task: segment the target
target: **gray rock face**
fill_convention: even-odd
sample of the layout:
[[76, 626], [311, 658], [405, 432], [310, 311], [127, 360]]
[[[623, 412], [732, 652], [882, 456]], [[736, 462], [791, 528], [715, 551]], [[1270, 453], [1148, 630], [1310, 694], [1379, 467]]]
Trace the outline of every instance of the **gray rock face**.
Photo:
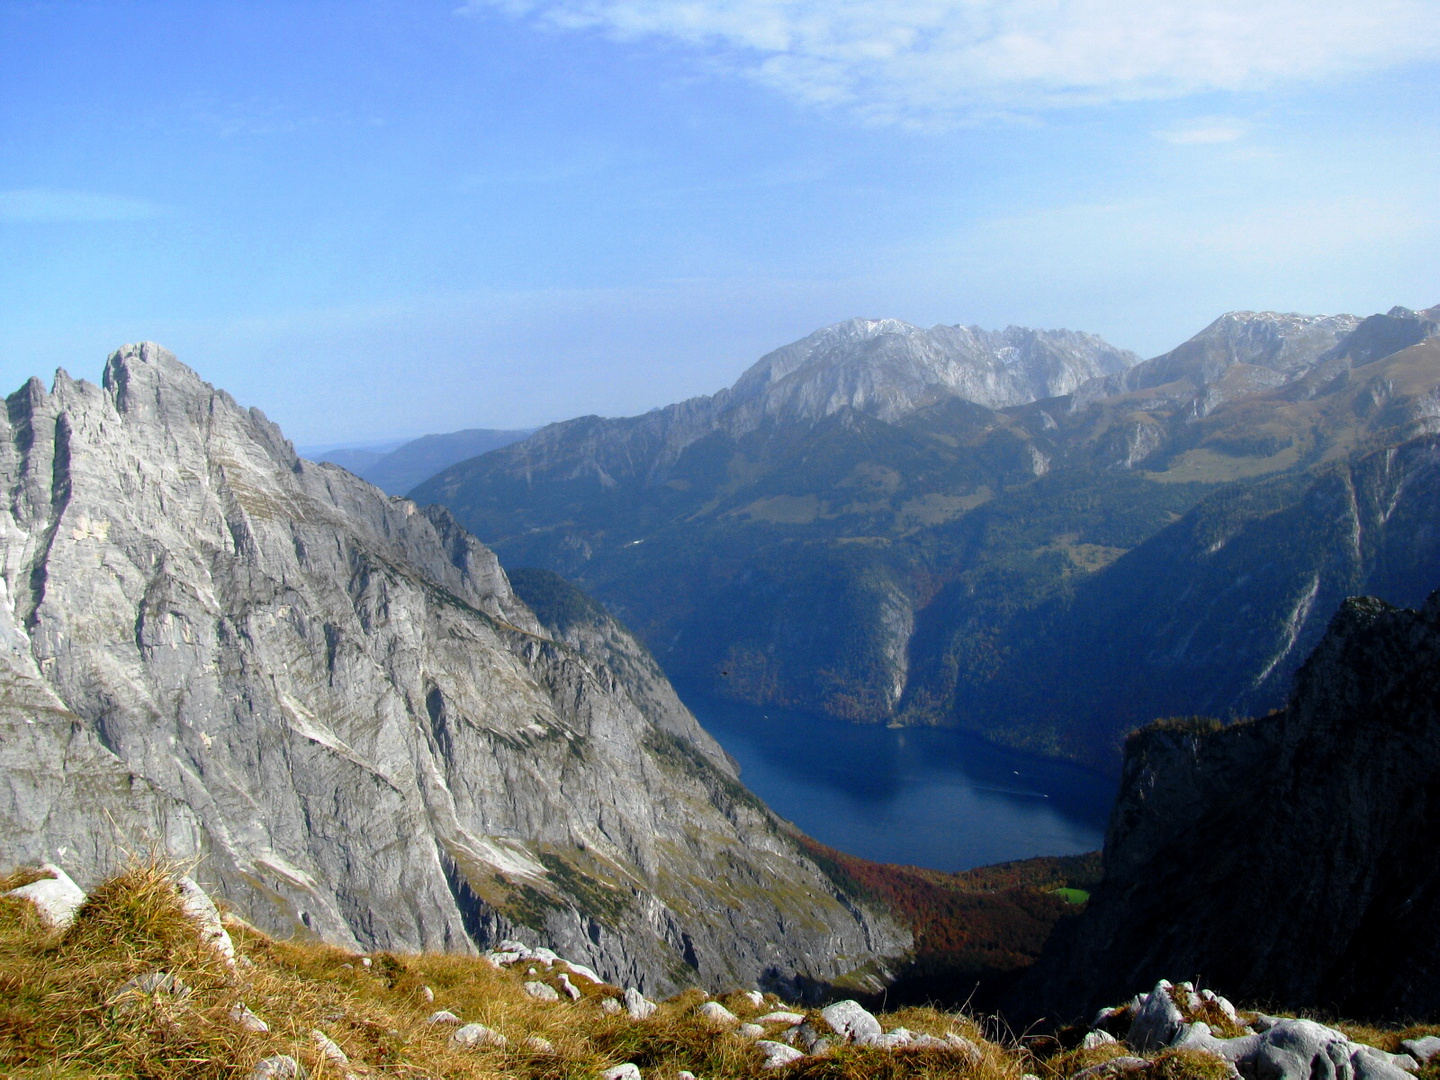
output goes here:
[[848, 1041], [864, 1044], [882, 1035], [881, 1023], [855, 1000], [845, 1000], [830, 1005], [821, 1011], [821, 1015], [834, 1031]]
[[1171, 998], [1172, 986], [1167, 980], [1161, 980], [1150, 994], [1145, 997], [1144, 1002], [1133, 1018], [1126, 1040], [1134, 1048], [1140, 1050], [1151, 1050], [1170, 1045], [1179, 1032], [1184, 1019], [1181, 1011]]
[[708, 1001], [701, 1004], [697, 1009], [697, 1014], [714, 1024], [730, 1027], [738, 1023], [738, 1018], [720, 1002]]
[[716, 764], [712, 746], [655, 726], [601, 657], [557, 641], [514, 594], [494, 556], [443, 512], [388, 497], [343, 470], [299, 460], [274, 424], [205, 384], [161, 348], [146, 343], [112, 355], [100, 387], [58, 373], [51, 392], [33, 379], [0, 415], [0, 678], [0, 842], [14, 861], [57, 860], [84, 882], [108, 872], [129, 851], [156, 845], [180, 857], [203, 856], [202, 875], [259, 926], [280, 933], [300, 926], [348, 947], [469, 950], [506, 935], [546, 941], [613, 980], [669, 991], [684, 978], [733, 984], [797, 975], [824, 980], [907, 944], [903, 931], [846, 903], [766, 810]]
[[776, 1069], [781, 1068], [805, 1056], [801, 1051], [787, 1045], [769, 1040], [759, 1040], [754, 1045], [765, 1055], [761, 1068], [770, 1069]]
[[1128, 389], [1151, 388], [1183, 379], [1198, 387], [1215, 381], [1226, 369], [1239, 364], [1270, 370], [1283, 380], [1305, 370], [1354, 331], [1363, 320], [1354, 315], [1307, 315], [1241, 311], [1227, 313], [1173, 351], [1135, 366], [1123, 378]]
[[627, 987], [624, 992], [624, 1006], [629, 1017], [633, 1020], [645, 1020], [652, 1016], [657, 1010], [657, 1004], [648, 1000], [636, 987]]
[[294, 1058], [288, 1055], [275, 1055], [264, 1059], [257, 1063], [249, 1074], [251, 1080], [295, 1080], [305, 1076], [304, 1070]]
[[559, 1000], [559, 993], [552, 987], [545, 983], [538, 981], [530, 981], [523, 984], [527, 995], [536, 1000], [547, 1002], [555, 1002]]
[[244, 1030], [254, 1033], [266, 1033], [270, 1030], [268, 1024], [256, 1014], [244, 1002], [238, 1002], [228, 1011], [229, 1018], [238, 1026]]
[[1067, 394], [1089, 379], [1123, 373], [1139, 360], [1134, 354], [1113, 348], [1097, 336], [1067, 331], [1043, 331], [1013, 326], [998, 332], [963, 326], [937, 326], [927, 331], [898, 320], [853, 319], [826, 328], [762, 357], [719, 399], [732, 435], [755, 427], [763, 420], [812, 421], [849, 407], [889, 421], [946, 397], [958, 397], [994, 409]]
[[312, 1041], [319, 1056], [334, 1065], [343, 1066], [349, 1064], [349, 1057], [342, 1048], [323, 1032], [317, 1029], [311, 1032]]
[[1425, 1064], [1440, 1051], [1440, 1037], [1432, 1036], [1426, 1036], [1420, 1038], [1404, 1040], [1401, 1044], [1403, 1050], [1421, 1064]]
[[509, 1042], [504, 1036], [483, 1024], [471, 1023], [458, 1028], [451, 1036], [450, 1043], [454, 1046], [467, 1049], [483, 1046], [505, 1047]]
[[233, 965], [235, 958], [235, 949], [229, 934], [222, 924], [219, 912], [209, 895], [192, 879], [185, 875], [177, 881], [184, 911], [195, 923], [202, 941], [212, 948], [229, 964]]

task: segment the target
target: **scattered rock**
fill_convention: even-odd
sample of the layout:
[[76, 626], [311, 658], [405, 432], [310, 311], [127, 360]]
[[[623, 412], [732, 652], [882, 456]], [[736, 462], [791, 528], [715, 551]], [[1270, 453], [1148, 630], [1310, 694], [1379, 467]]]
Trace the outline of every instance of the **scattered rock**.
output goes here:
[[632, 1020], [642, 1020], [647, 1019], [653, 1015], [657, 1008], [656, 1004], [647, 1000], [638, 989], [631, 987], [624, 990], [624, 1004], [627, 1012]]
[[372, 959], [368, 957], [363, 957], [360, 961], [363, 967], [370, 968], [372, 965]]
[[[947, 1050], [952, 1048], [946, 1040], [926, 1033], [917, 1033], [912, 1035], [910, 1046], [918, 1048]], [[978, 1051], [974, 1060], [978, 1060]]]
[[458, 1024], [462, 1023], [461, 1018], [452, 1012], [445, 1010], [438, 1010], [427, 1016], [426, 1023], [433, 1025], [438, 1024]]
[[600, 1073], [601, 1080], [641, 1080], [641, 1072], [638, 1066], [633, 1063], [626, 1063], [606, 1070]]
[[40, 868], [52, 876], [8, 891], [5, 895], [29, 900], [34, 904], [42, 921], [55, 930], [66, 930], [73, 922], [77, 911], [86, 899], [86, 895], [64, 870], [54, 864], [46, 863]]
[[764, 995], [757, 990], [743, 992], [742, 996], [748, 1000], [754, 1008], [758, 1009], [764, 1007]]
[[1411, 1056], [1421, 1064], [1428, 1063], [1431, 1057], [1440, 1052], [1440, 1037], [1432, 1036], [1424, 1036], [1419, 1038], [1402, 1040], [1400, 1046]]
[[912, 1045], [913, 1036], [907, 1029], [898, 1028], [890, 1032], [871, 1037], [868, 1042], [863, 1045], [881, 1049], [898, 1049]]
[[847, 1041], [863, 1045], [882, 1034], [883, 1030], [879, 1021], [856, 1001], [847, 999], [828, 1006], [821, 1011], [821, 1015], [833, 1030]]
[[433, 990], [427, 985], [421, 986], [420, 994], [424, 1001], [428, 1003], [433, 1003], [435, 996]]
[[1418, 1066], [1416, 1060], [1407, 1054], [1395, 1055], [1364, 1044], [1355, 1044], [1349, 1055], [1349, 1062], [1358, 1080], [1405, 1080]]
[[237, 1002], [229, 1011], [229, 1018], [244, 1030], [254, 1033], [266, 1033], [270, 1030], [268, 1024], [249, 1009], [245, 1003]]
[[564, 961], [572, 974], [582, 977], [595, 984], [603, 984], [604, 981], [596, 974], [594, 970], [584, 965], [578, 964], [571, 961]]
[[952, 1031], [944, 1034], [944, 1041], [951, 1048], [965, 1055], [972, 1064], [978, 1064], [983, 1056], [980, 1049], [974, 1042], [962, 1035]]
[[109, 1003], [115, 1006], [123, 1013], [138, 1006], [145, 997], [160, 998], [182, 1001], [191, 995], [191, 988], [181, 980], [167, 972], [156, 970], [133, 977], [119, 986], [109, 999]]
[[706, 1001], [697, 1008], [697, 1014], [713, 1023], [727, 1026], [731, 1026], [739, 1022], [739, 1018], [722, 1004], [715, 1001]]
[[1121, 1056], [1083, 1070], [1073, 1076], [1070, 1080], [1095, 1080], [1147, 1068], [1150, 1064], [1145, 1058], [1132, 1056]]
[[202, 940], [216, 950], [228, 964], [233, 965], [235, 961], [235, 951], [233, 943], [222, 922], [219, 911], [207, 893], [191, 877], [183, 876], [176, 881], [183, 910], [197, 925]]
[[582, 996], [580, 990], [572, 984], [566, 973], [560, 973], [558, 977], [561, 987], [572, 1001], [578, 1001]]
[[509, 1041], [501, 1034], [482, 1024], [472, 1023], [458, 1028], [451, 1036], [450, 1043], [457, 1047], [466, 1049], [484, 1046], [506, 1047]]
[[623, 1011], [624, 1008], [618, 1000], [612, 997], [606, 997], [601, 1000], [600, 1005], [602, 1012], [608, 1015], [616, 1015]]
[[536, 1054], [553, 1055], [556, 1047], [548, 1040], [538, 1035], [531, 1035], [526, 1037], [523, 1044], [526, 1049]]
[[1221, 1039], [1212, 1035], [1209, 1025], [1202, 1021], [1191, 1025], [1185, 1025], [1172, 1044], [1175, 1048], [1199, 1050], [1211, 1053], [1232, 1063], [1252, 1060], [1262, 1041], [1262, 1035], [1254, 1034], [1228, 1039]]
[[777, 1069], [806, 1056], [798, 1050], [782, 1043], [766, 1040], [759, 1040], [755, 1045], [764, 1055], [765, 1059], [762, 1064], [762, 1068], [769, 1069]]
[[1115, 1007], [1102, 1008], [1096, 1015], [1089, 1025], [1091, 1029], [1096, 1029], [1100, 1028], [1108, 1021], [1125, 1013], [1127, 1006], [1113, 1006]]
[[340, 1066], [348, 1065], [349, 1059], [344, 1050], [323, 1032], [317, 1029], [313, 1029], [310, 1034], [317, 1053], [328, 1062]]
[[774, 1022], [783, 1023], [794, 1026], [803, 1022], [804, 1016], [798, 1013], [781, 1010], [776, 1010], [757, 1018], [756, 1022], [764, 1024]]
[[782, 1037], [787, 1044], [802, 1046], [807, 1053], [817, 1055], [824, 1054], [829, 1050], [833, 1040], [829, 1035], [812, 1022], [807, 1021], [787, 1031]]
[[759, 1039], [765, 1034], [765, 1030], [761, 1025], [752, 1023], [743, 1023], [737, 1029], [737, 1034], [744, 1038]]
[[1091, 1030], [1083, 1039], [1081, 1043], [1081, 1049], [1093, 1049], [1099, 1046], [1119, 1042], [1114, 1036], [1103, 1030]]
[[295, 1058], [288, 1055], [275, 1055], [262, 1060], [255, 1065], [249, 1075], [249, 1080], [301, 1080], [306, 1074]]
[[1150, 994], [1144, 996], [1142, 1002], [1131, 1023], [1125, 1042], [1138, 1051], [1156, 1050], [1169, 1046], [1179, 1034], [1184, 1022], [1184, 1016], [1169, 993], [1173, 986], [1162, 978]]
[[559, 994], [554, 988], [545, 983], [537, 981], [526, 981], [523, 987], [525, 992], [531, 997], [540, 1001], [553, 1002], [559, 1000]]
[[532, 958], [548, 965], [556, 963], [560, 960], [559, 955], [547, 948], [536, 948], [530, 951]]
[[676, 1075], [677, 1080], [697, 1080], [697, 1077], [692, 1072], [685, 1070], [679, 1070]]
[[1232, 1003], [1226, 998], [1207, 989], [1202, 989], [1200, 993], [1201, 999], [1214, 1003], [1226, 1018], [1237, 1025], [1241, 1023], [1238, 1013]]

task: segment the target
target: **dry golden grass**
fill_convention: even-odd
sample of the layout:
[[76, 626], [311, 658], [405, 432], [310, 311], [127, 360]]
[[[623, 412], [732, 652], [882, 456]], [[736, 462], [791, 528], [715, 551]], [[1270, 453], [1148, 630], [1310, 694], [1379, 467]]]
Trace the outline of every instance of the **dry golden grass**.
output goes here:
[[[459, 1080], [592, 1080], [606, 1067], [633, 1061], [648, 1080], [674, 1080], [682, 1069], [708, 1080], [942, 1080], [1020, 1080], [1026, 1072], [1056, 1080], [1128, 1052], [1118, 1044], [1060, 1053], [992, 1032], [974, 1016], [909, 1007], [882, 1016], [883, 1026], [939, 1036], [955, 1031], [976, 1043], [981, 1057], [938, 1049], [881, 1050], [846, 1045], [768, 1073], [753, 1042], [696, 1014], [707, 995], [693, 989], [660, 1004], [655, 1016], [642, 1022], [603, 1012], [602, 1000], [621, 991], [571, 974], [582, 999], [540, 1003], [524, 993], [523, 982], [537, 979], [559, 988], [564, 964], [520, 963], [504, 971], [473, 955], [375, 953], [365, 957], [315, 941], [277, 940], [234, 918], [226, 919], [240, 959], [233, 969], [202, 943], [180, 906], [173, 867], [154, 860], [134, 863], [94, 891], [64, 934], [49, 930], [28, 902], [0, 896], [0, 1074], [25, 1080], [71, 1080], [100, 1077], [155, 1080], [243, 1080], [260, 1059], [284, 1053], [296, 1057], [315, 1080], [348, 1076]], [[1224, 1069], [1204, 1054], [1164, 1050], [1128, 1079], [1139, 1080], [1218, 1080]], [[426, 1018], [441, 1009], [504, 1035], [508, 1045], [463, 1049], [451, 1045], [454, 1024], [429, 1024]], [[784, 1006], [818, 1021], [818, 1014], [766, 994], [760, 1006], [737, 990], [718, 999], [743, 1021]], [[119, 993], [131, 980], [160, 972], [178, 979], [186, 990]], [[1436, 1031], [1431, 1027], [1389, 1031], [1349, 1027], [1353, 1035], [1392, 1050], [1402, 1037]], [[319, 1055], [313, 1035], [318, 1029], [344, 1049], [352, 1064], [340, 1068]], [[242, 1003], [270, 1025], [267, 1033], [248, 1032], [231, 1015]], [[0, 892], [34, 880], [41, 874], [21, 869], [0, 877]], [[773, 1039], [786, 1026], [772, 1021], [765, 1033]]]
[[[234, 970], [201, 943], [180, 905], [173, 867], [154, 860], [133, 864], [95, 890], [65, 934], [50, 932], [28, 902], [0, 897], [0, 1072], [28, 1080], [97, 1077], [214, 1080], [244, 1077], [261, 1058], [289, 1053], [317, 1080], [345, 1074], [318, 1054], [311, 1032], [321, 1030], [345, 1051], [355, 1076], [561, 1080], [591, 1078], [608, 1066], [634, 1061], [649, 1080], [671, 1080], [683, 1069], [712, 1080], [760, 1078], [762, 1058], [751, 1041], [710, 1022], [694, 1011], [708, 996], [693, 989], [661, 1004], [654, 1018], [640, 1022], [603, 1012], [600, 1001], [621, 991], [571, 974], [580, 1001], [539, 1002], [524, 993], [523, 982], [537, 979], [558, 988], [563, 964], [520, 963], [505, 971], [471, 955], [375, 953], [365, 957], [315, 941], [276, 940], [235, 918], [226, 921], [241, 961]], [[930, 1010], [909, 1009], [887, 1016], [888, 1024], [936, 1034], [960, 1030], [985, 1048], [978, 1066], [949, 1051], [888, 1052], [847, 1048], [780, 1074], [853, 1078], [887, 1076], [1020, 1080], [1020, 1058], [982, 1039], [974, 1021]], [[505, 1035], [508, 1046], [461, 1049], [450, 1045], [454, 1024], [427, 1024], [428, 1015], [442, 1009]], [[129, 980], [160, 971], [182, 982], [188, 991], [116, 994]], [[738, 990], [718, 999], [739, 1017], [751, 1019], [785, 1005], [772, 993], [758, 1006]], [[247, 1032], [230, 1015], [242, 1003], [271, 1026], [268, 1033]], [[26, 869], [0, 877], [0, 887], [12, 888], [43, 875]], [[526, 1045], [532, 1036], [550, 1043], [548, 1051]], [[777, 1035], [784, 1025], [771, 1023], [767, 1034]]]

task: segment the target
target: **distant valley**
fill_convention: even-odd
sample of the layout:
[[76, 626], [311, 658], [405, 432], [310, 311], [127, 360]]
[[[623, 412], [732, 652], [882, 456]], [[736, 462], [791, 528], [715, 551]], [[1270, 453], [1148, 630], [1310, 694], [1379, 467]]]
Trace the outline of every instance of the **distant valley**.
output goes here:
[[1229, 313], [1171, 352], [1144, 362], [1090, 334], [1013, 328], [1000, 332], [853, 319], [765, 356], [728, 390], [627, 419], [576, 418], [447, 469], [412, 490], [418, 503], [441, 502], [512, 566], [548, 567], [593, 592], [650, 646], [669, 674], [739, 701], [798, 708], [846, 720], [957, 725], [1000, 742], [1116, 769], [1122, 732], [1156, 714], [1261, 712], [1282, 702], [1292, 674], [1345, 595], [1368, 591], [1396, 603], [1415, 603], [1435, 586], [1436, 433], [1440, 431], [1440, 308], [1367, 317]]

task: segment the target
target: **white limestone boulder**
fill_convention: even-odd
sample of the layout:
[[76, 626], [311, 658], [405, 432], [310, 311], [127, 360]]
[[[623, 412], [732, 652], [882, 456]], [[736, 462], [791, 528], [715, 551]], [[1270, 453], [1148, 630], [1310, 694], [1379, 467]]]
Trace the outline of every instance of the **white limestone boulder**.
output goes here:
[[46, 863], [40, 868], [51, 876], [8, 891], [5, 895], [31, 901], [41, 919], [54, 930], [64, 931], [71, 925], [79, 908], [86, 901], [86, 895], [64, 870], [54, 864]]

